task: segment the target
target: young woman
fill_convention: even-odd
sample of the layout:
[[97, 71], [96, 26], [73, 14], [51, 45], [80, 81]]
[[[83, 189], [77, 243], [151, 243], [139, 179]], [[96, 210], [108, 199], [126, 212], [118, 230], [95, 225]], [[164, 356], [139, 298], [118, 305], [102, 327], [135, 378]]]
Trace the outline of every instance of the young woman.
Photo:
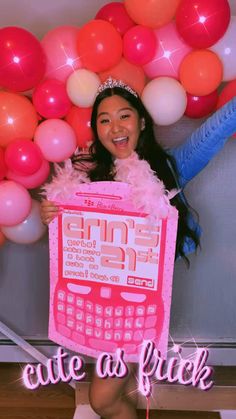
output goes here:
[[[117, 172], [117, 162], [128, 163], [130, 158], [136, 159], [137, 167], [143, 161], [147, 162], [149, 175], [158, 182], [162, 181], [167, 191], [175, 189], [179, 191], [171, 200], [171, 204], [177, 208], [179, 213], [179, 219], [176, 249], [176, 257], [183, 257], [188, 263], [187, 254], [196, 249], [199, 244], [200, 228], [194, 219], [186, 199], [181, 189], [189, 178], [189, 174], [196, 163], [201, 160], [201, 168], [198, 163], [198, 171], [206, 165], [207, 161], [204, 144], [197, 146], [189, 143], [169, 154], [157, 143], [154, 136], [152, 120], [137, 94], [128, 86], [116, 80], [108, 79], [100, 88], [93, 107], [91, 124], [94, 135], [94, 141], [90, 148], [88, 156], [72, 156], [72, 162], [74, 171], [82, 172], [87, 181], [114, 181], [119, 180]], [[132, 374], [126, 378], [120, 379], [116, 378], [104, 379], [94, 376], [90, 390], [90, 402], [95, 412], [107, 419], [122, 419], [126, 418], [133, 419], [137, 418], [136, 410], [132, 399], [127, 396]], [[57, 207], [52, 201], [43, 200], [41, 207], [41, 214], [42, 220], [46, 225], [54, 218], [58, 211]], [[145, 190], [146, 178], [140, 178], [141, 174], [132, 181], [137, 184], [142, 183]], [[201, 151], [205, 158], [198, 159]], [[151, 200], [155, 201], [155, 196], [151, 196]], [[213, 155], [209, 155], [209, 160]]]

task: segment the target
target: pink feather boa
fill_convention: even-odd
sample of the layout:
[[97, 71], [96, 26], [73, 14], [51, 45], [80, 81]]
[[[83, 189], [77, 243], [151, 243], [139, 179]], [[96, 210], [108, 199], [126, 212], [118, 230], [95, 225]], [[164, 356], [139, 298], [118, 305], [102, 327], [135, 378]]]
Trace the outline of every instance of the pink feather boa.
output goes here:
[[[166, 190], [164, 183], [157, 177], [147, 161], [140, 160], [136, 152], [133, 152], [130, 157], [123, 159], [115, 159], [114, 162], [116, 175], [115, 176], [115, 181], [125, 182], [132, 185], [132, 194], [131, 199], [134, 205], [137, 210], [148, 214], [155, 219], [164, 218], [171, 215], [172, 211], [172, 207], [169, 201], [180, 191], [175, 189], [170, 191]], [[62, 200], [68, 198], [80, 183], [91, 183], [85, 171], [76, 170], [72, 165], [71, 160], [67, 160], [64, 164], [63, 168], [55, 164], [56, 177], [55, 175], [51, 183], [44, 185], [44, 194], [52, 200]]]

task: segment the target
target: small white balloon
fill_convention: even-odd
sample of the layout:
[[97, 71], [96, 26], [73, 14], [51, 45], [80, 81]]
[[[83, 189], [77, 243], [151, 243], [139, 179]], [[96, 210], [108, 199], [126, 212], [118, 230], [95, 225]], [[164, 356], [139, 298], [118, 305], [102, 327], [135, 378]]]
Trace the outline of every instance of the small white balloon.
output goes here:
[[236, 78], [236, 16], [232, 16], [227, 30], [221, 39], [209, 49], [216, 53], [220, 59], [223, 65], [223, 81], [228, 81], [232, 80]]
[[95, 100], [98, 88], [101, 83], [100, 79], [97, 74], [91, 71], [84, 69], [80, 69], [75, 71], [68, 77], [66, 85], [67, 93], [70, 99], [74, 105], [81, 107], [91, 107]]
[[142, 100], [146, 108], [152, 117], [156, 124], [165, 126], [170, 125], [178, 121], [183, 115], [186, 109], [187, 103], [187, 97], [186, 92], [182, 85], [176, 80], [172, 78], [168, 77], [158, 77], [149, 82], [145, 87], [142, 94]]
[[40, 204], [38, 201], [32, 200], [32, 207], [30, 213], [27, 218], [20, 223], [16, 225], [8, 227], [1, 227], [2, 232], [6, 238], [13, 242], [23, 244], [29, 244], [33, 243], [37, 241], [45, 234], [47, 227], [42, 223], [40, 215]]

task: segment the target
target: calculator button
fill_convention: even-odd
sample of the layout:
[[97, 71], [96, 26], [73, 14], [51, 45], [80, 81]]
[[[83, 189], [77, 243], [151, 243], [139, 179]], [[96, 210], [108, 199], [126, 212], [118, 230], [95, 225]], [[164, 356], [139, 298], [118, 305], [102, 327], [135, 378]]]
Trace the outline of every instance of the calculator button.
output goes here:
[[136, 345], [130, 344], [124, 344], [123, 347], [124, 352], [128, 354], [129, 353], [135, 353], [136, 351]]
[[115, 318], [114, 321], [114, 328], [117, 329], [122, 329], [123, 325], [123, 319], [121, 318]]
[[157, 316], [148, 316], [145, 321], [145, 328], [151, 328], [155, 326], [157, 321]]
[[74, 316], [74, 307], [71, 306], [67, 306], [67, 307], [66, 311], [67, 315]]
[[133, 316], [134, 314], [134, 306], [127, 306], [125, 309], [125, 316]]
[[110, 299], [111, 297], [111, 288], [109, 287], [101, 287], [100, 294], [101, 297], [103, 298]]
[[141, 330], [137, 330], [139, 331], [134, 332], [134, 341], [138, 342], [143, 341], [143, 331]]
[[91, 291], [91, 287], [79, 285], [77, 284], [68, 283], [67, 286], [68, 290], [77, 294], [89, 294]]
[[65, 315], [61, 313], [57, 313], [57, 321], [63, 325], [65, 325], [66, 321], [66, 317]]
[[64, 312], [65, 310], [65, 305], [62, 303], [58, 303], [57, 306], [57, 310], [61, 312]]
[[57, 295], [58, 295], [58, 300], [63, 301], [65, 301], [66, 297], [65, 292], [60, 290]]
[[145, 314], [145, 307], [143, 306], [138, 306], [136, 309], [136, 315], [139, 316], [144, 316]]
[[74, 341], [82, 345], [85, 345], [85, 339], [83, 335], [76, 332], [74, 332], [73, 331], [72, 336], [73, 341]]
[[67, 302], [71, 304], [73, 304], [75, 300], [75, 296], [72, 294], [68, 294], [67, 297]]
[[84, 306], [84, 299], [79, 297], [76, 298], [76, 303], [77, 307], [83, 308]]
[[84, 318], [84, 312], [81, 310], [77, 310], [76, 313], [76, 319], [80, 321], [82, 321]]
[[133, 332], [129, 331], [125, 331], [124, 334], [124, 341], [131, 341], [132, 340]]
[[67, 327], [63, 325], [58, 325], [58, 332], [62, 335], [68, 338], [70, 338], [71, 334], [71, 330]]
[[135, 320], [134, 327], [137, 328], [142, 329], [144, 326], [144, 317], [137, 317]]
[[107, 306], [109, 307], [105, 307], [104, 312], [104, 316], [107, 317], [111, 317], [113, 314], [113, 307]]
[[116, 307], [115, 310], [114, 315], [118, 317], [123, 316], [124, 312], [124, 307], [120, 306]]
[[127, 329], [132, 329], [133, 327], [133, 323], [134, 319], [132, 318], [126, 318], [124, 322], [124, 328]]
[[147, 315], [155, 315], [157, 311], [157, 306], [155, 305], [149, 305], [147, 308]]
[[132, 302], [144, 302], [146, 300], [146, 296], [145, 294], [131, 293], [125, 292], [121, 292], [121, 296], [124, 300]]
[[94, 312], [93, 311], [94, 306], [92, 302], [88, 301], [86, 301], [85, 306], [86, 310], [90, 313]]
[[118, 346], [115, 343], [107, 341], [108, 340], [102, 340], [100, 339], [98, 340], [91, 338], [90, 337], [89, 342], [90, 346], [95, 349], [97, 350], [109, 352], [115, 352]]
[[154, 329], [148, 329], [144, 331], [144, 338], [145, 340], [154, 339], [156, 336], [156, 330]]
[[121, 341], [123, 336], [123, 334], [121, 330], [118, 330], [114, 332], [114, 340], [117, 341]]
[[103, 339], [103, 333], [102, 329], [96, 328], [94, 330], [94, 337], [98, 339]]

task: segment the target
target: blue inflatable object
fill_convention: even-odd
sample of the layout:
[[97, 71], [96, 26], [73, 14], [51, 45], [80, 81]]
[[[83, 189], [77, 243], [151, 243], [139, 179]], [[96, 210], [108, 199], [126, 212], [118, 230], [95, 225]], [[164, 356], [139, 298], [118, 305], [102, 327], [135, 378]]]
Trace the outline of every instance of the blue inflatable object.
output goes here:
[[[169, 150], [169, 153], [175, 158], [179, 175], [179, 186], [182, 190], [189, 181], [201, 171], [208, 163], [223, 147], [229, 137], [236, 132], [236, 97], [235, 97], [210, 117], [196, 130], [192, 134], [181, 146]], [[185, 238], [184, 251], [186, 255], [195, 251], [195, 244], [191, 238]], [[191, 216], [189, 219], [189, 225], [194, 228], [199, 237], [201, 234], [201, 228]], [[185, 200], [184, 194], [181, 192], [183, 200]]]
[[236, 132], [236, 95], [234, 98], [217, 111], [210, 117], [196, 130], [192, 134], [183, 145], [168, 151], [176, 159], [177, 167], [179, 174], [179, 183], [181, 188], [184, 188], [186, 184], [204, 168], [208, 163], [223, 147], [229, 137]]

